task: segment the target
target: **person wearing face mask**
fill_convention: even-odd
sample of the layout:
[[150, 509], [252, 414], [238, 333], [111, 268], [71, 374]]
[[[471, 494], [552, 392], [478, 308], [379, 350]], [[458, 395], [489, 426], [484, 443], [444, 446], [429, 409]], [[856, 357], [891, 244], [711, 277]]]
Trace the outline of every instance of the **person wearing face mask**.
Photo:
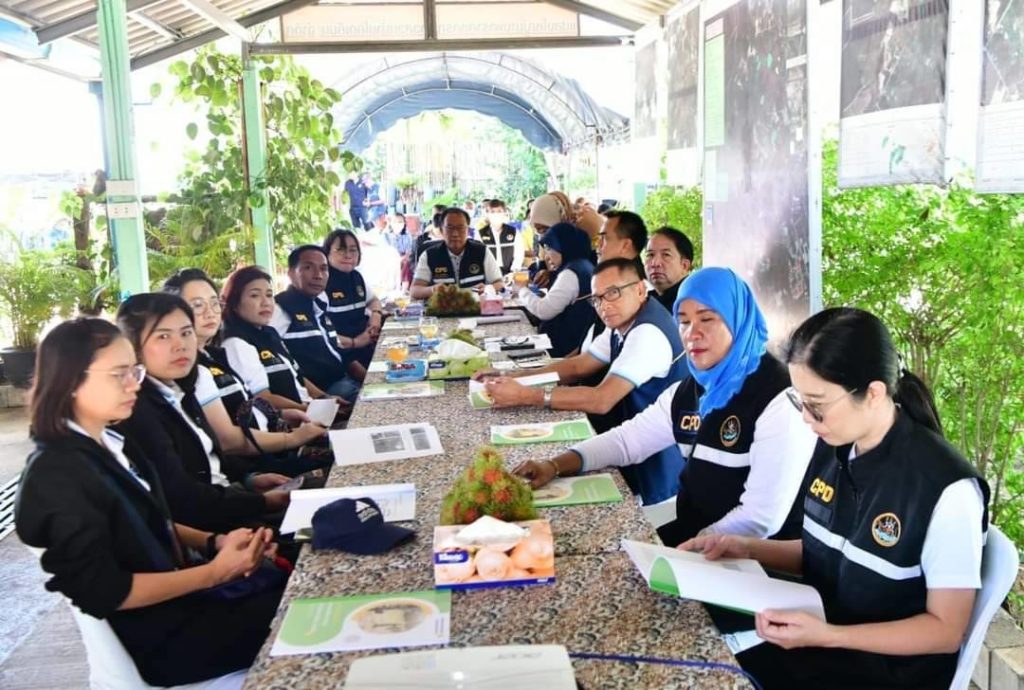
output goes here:
[[795, 540], [771, 542], [732, 534], [707, 535], [687, 542], [679, 548], [702, 552], [710, 559], [725, 557], [754, 558], [767, 567], [799, 576], [821, 594], [827, 623], [800, 611], [758, 611], [753, 624], [764, 643], [738, 655], [739, 662], [767, 688], [907, 688], [933, 690], [949, 688], [981, 582], [982, 553], [988, 522], [989, 486], [976, 470], [944, 437], [931, 393], [919, 378], [901, 366], [889, 332], [876, 316], [858, 309], [839, 307], [816, 313], [796, 329], [784, 351], [793, 385], [786, 393], [818, 439], [797, 505], [802, 515], [802, 531]]
[[224, 331], [222, 345], [229, 365], [242, 379], [248, 389], [280, 410], [294, 409], [305, 411], [309, 401], [327, 395], [311, 381], [303, 377], [298, 363], [292, 356], [278, 332], [269, 325], [275, 310], [274, 292], [270, 275], [257, 266], [247, 266], [237, 270], [228, 277], [223, 290]]
[[363, 378], [372, 356], [381, 329], [383, 314], [380, 301], [357, 268], [361, 261], [361, 250], [359, 241], [354, 232], [346, 229], [337, 229], [328, 234], [324, 241], [323, 248], [328, 253], [329, 276], [325, 293], [327, 301], [327, 314], [336, 331], [339, 346], [361, 365]]
[[[305, 414], [298, 410], [286, 410], [283, 418], [298, 425], [293, 431], [269, 430], [269, 418], [257, 406], [245, 405], [252, 397], [240, 377], [232, 368], [224, 350], [219, 346], [221, 323], [220, 299], [213, 281], [200, 269], [185, 269], [168, 278], [163, 285], [164, 292], [181, 296], [193, 310], [198, 348], [199, 373], [196, 380], [195, 395], [225, 454], [245, 456], [262, 456], [254, 468], [278, 472], [291, 476], [325, 466], [323, 458], [308, 463], [289, 451], [326, 437], [326, 429], [309, 421]], [[247, 411], [245, 418], [240, 418], [240, 413]], [[276, 410], [269, 411], [276, 417]]]
[[544, 296], [539, 296], [526, 287], [520, 288], [518, 296], [523, 308], [539, 320], [539, 332], [549, 335], [552, 343], [551, 356], [563, 357], [579, 348], [581, 334], [596, 317], [593, 307], [585, 298], [589, 295], [594, 266], [590, 259], [591, 253], [589, 239], [581, 230], [568, 223], [558, 223], [550, 228], [540, 240], [548, 272], [553, 280], [550, 288]]
[[276, 308], [269, 324], [278, 332], [304, 373], [320, 390], [349, 402], [353, 401], [360, 388], [360, 382], [349, 375], [351, 362], [360, 370], [360, 364], [354, 360], [354, 341], [345, 350], [341, 349], [337, 334], [327, 315], [328, 304], [323, 295], [328, 283], [329, 265], [326, 251], [319, 245], [303, 245], [291, 250], [288, 259], [288, 273], [291, 283], [290, 287], [275, 296]]
[[270, 529], [238, 529], [218, 535], [175, 519], [168, 507], [161, 477], [137, 444], [107, 426], [132, 415], [147, 370], [138, 364], [132, 346], [115, 325], [97, 318], [83, 318], [61, 323], [45, 337], [39, 347], [30, 412], [30, 432], [36, 447], [26, 462], [15, 501], [15, 525], [21, 541], [44, 551], [40, 564], [50, 576], [45, 588], [61, 593], [84, 613], [107, 621], [144, 680], [155, 687], [173, 686], [207, 680], [249, 667], [265, 640], [287, 579], [282, 571], [265, 589], [231, 600], [213, 595], [212, 587], [251, 575], [275, 550]]
[[628, 467], [665, 448], [677, 447], [686, 460], [679, 482], [675, 520], [658, 529], [664, 544], [675, 545], [698, 534], [729, 532], [757, 537], [790, 536], [799, 532], [798, 509], [793, 505], [816, 441], [791, 406], [785, 392], [791, 383], [784, 365], [766, 351], [767, 325], [748, 285], [726, 268], [704, 268], [685, 280], [674, 308], [687, 356], [686, 362], [690, 375], [666, 389], [650, 406], [626, 422], [551, 459], [526, 462], [515, 471], [538, 488], [556, 477], [592, 471], [611, 466]]
[[120, 305], [117, 315], [118, 324], [147, 372], [133, 414], [117, 425], [117, 430], [138, 445], [155, 466], [165, 490], [169, 507], [175, 520], [197, 528], [220, 531], [267, 520], [287, 507], [289, 494], [276, 488], [287, 481], [286, 477], [275, 474], [248, 475], [245, 468], [223, 456], [216, 434], [210, 426], [195, 394], [196, 382], [201, 372], [197, 365], [198, 345], [191, 307], [178, 296], [164, 293], [142, 293], [130, 297]]
[[486, 219], [478, 231], [479, 238], [494, 256], [500, 266], [502, 274], [507, 274], [520, 268], [523, 264], [525, 254], [522, 236], [509, 221], [509, 214], [505, 202], [499, 199], [490, 199], [485, 202], [484, 206]]

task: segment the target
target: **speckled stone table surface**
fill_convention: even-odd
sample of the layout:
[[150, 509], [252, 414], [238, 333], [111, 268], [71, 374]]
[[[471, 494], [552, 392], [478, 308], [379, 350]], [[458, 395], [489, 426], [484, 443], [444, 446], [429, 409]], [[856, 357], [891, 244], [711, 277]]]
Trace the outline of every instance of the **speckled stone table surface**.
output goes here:
[[[637, 655], [732, 664], [736, 663], [702, 607], [695, 603], [651, 592], [619, 546], [622, 538], [657, 542], [657, 536], [618, 473], [612, 472], [626, 500], [618, 504], [541, 509], [542, 517], [550, 519], [555, 532], [556, 576], [555, 584], [453, 592], [451, 646], [539, 643], [562, 644], [572, 652]], [[405, 524], [416, 529], [416, 540], [378, 556], [357, 556], [337, 551], [315, 551], [305, 545], [287, 589], [270, 636], [248, 675], [245, 688], [321, 688], [342, 686], [349, 664], [357, 657], [397, 651], [321, 654], [270, 658], [269, 650], [288, 604], [291, 599], [433, 588], [431, 543], [443, 496], [478, 447], [488, 442], [490, 425], [578, 418], [582, 413], [552, 412], [539, 409], [473, 410], [469, 402], [466, 381], [448, 381], [444, 397], [378, 402], [357, 402], [349, 428], [428, 421], [437, 428], [446, 453], [434, 457], [332, 468], [328, 487], [413, 481], [417, 491], [417, 521]], [[693, 669], [654, 664], [574, 660], [577, 678], [583, 688], [750, 688], [742, 676], [723, 670]], [[564, 444], [539, 444], [501, 448], [510, 467], [527, 458], [549, 457], [563, 450]], [[521, 334], [532, 330], [526, 322], [484, 326], [487, 336]], [[441, 320], [442, 332], [454, 327], [455, 320]], [[367, 381], [384, 380], [382, 375], [370, 374]]]

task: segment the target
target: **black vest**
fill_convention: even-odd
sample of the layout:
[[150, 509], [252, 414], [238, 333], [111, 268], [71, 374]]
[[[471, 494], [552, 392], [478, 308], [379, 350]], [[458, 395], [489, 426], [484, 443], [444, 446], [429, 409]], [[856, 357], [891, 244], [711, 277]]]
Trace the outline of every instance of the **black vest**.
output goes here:
[[222, 348], [210, 346], [198, 352], [198, 364], [205, 366], [209, 370], [220, 393], [220, 398], [231, 419], [235, 421], [238, 408], [250, 397], [241, 379], [232, 369]]
[[276, 330], [269, 326], [256, 326], [236, 317], [225, 318], [224, 339], [237, 337], [255, 347], [268, 377], [269, 390], [273, 393], [300, 403], [302, 399], [296, 383], [296, 374], [300, 383], [303, 382], [302, 372], [298, 364], [292, 357]]
[[574, 259], [561, 268], [562, 271], [569, 271], [576, 276], [579, 287], [578, 297], [561, 312], [549, 320], [541, 321], [538, 327], [538, 332], [549, 336], [552, 343], [550, 354], [554, 357], [564, 357], [580, 346], [588, 328], [597, 314], [588, 299], [583, 299], [591, 294], [591, 282], [594, 266], [588, 259]]
[[478, 234], [481, 241], [495, 257], [503, 274], [510, 273], [514, 259], [514, 248], [517, 232], [514, 226], [507, 224], [503, 224], [497, 234], [487, 223], [479, 229]]
[[484, 266], [487, 250], [481, 242], [474, 240], [468, 240], [460, 259], [458, 276], [455, 275], [455, 270], [446, 244], [442, 242], [435, 245], [429, 245], [425, 251], [431, 275], [431, 284], [456, 284], [461, 288], [469, 288], [485, 282], [486, 278], [484, 270]]
[[[770, 402], [791, 385], [787, 368], [767, 352], [762, 357], [759, 365], [725, 407], [714, 410], [705, 418], [700, 417], [698, 401], [703, 389], [691, 376], [687, 376], [678, 387], [672, 401], [671, 414], [674, 435], [685, 461], [677, 503], [677, 519], [682, 540], [694, 536], [703, 528], [717, 521], [738, 505], [750, 471], [750, 453], [756, 422]], [[799, 507], [796, 503], [776, 537], [793, 539], [799, 536]]]
[[365, 313], [367, 289], [364, 278], [357, 269], [347, 273], [331, 267], [326, 290], [328, 301], [327, 314], [337, 333], [349, 337], [358, 336], [366, 330], [368, 319]]
[[[291, 318], [288, 329], [282, 336], [289, 351], [299, 363], [306, 377], [322, 390], [327, 390], [335, 383], [345, 378], [348, 369], [343, 355], [336, 343], [336, 333], [326, 317], [326, 304], [305, 295], [292, 286], [275, 297], [276, 302]], [[317, 317], [317, 305], [322, 313]]]
[[[987, 531], [989, 487], [979, 474], [945, 439], [900, 412], [892, 428], [877, 447], [848, 461], [851, 445], [834, 448], [819, 440], [803, 487], [803, 580], [820, 591], [829, 623], [852, 624], [901, 620], [926, 611], [927, 589], [920, 561], [930, 519], [942, 492], [954, 482], [967, 478], [977, 479], [986, 504], [980, 529]], [[886, 661], [876, 665], [905, 687], [922, 686], [943, 668], [951, 678], [958, 654], [908, 656], [868, 655]]]

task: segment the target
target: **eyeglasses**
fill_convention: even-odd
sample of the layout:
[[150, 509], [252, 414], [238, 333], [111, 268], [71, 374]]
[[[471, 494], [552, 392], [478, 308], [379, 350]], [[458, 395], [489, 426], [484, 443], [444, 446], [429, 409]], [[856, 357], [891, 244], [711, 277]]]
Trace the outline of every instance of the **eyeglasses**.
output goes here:
[[622, 295], [622, 291], [626, 288], [638, 284], [640, 280], [636, 280], [625, 284], [611, 287], [602, 294], [585, 297], [595, 309], [599, 309], [603, 301], [613, 302], [618, 300]]
[[193, 300], [188, 303], [195, 313], [202, 313], [208, 309], [214, 313], [221, 313], [222, 309], [222, 306], [218, 298], [211, 298], [209, 301], [198, 299]]
[[141, 384], [146, 375], [146, 368], [141, 363], [130, 367], [107, 370], [86, 370], [87, 373], [97, 373], [106, 374], [116, 379], [123, 387], [127, 387], [133, 384]]
[[804, 401], [797, 390], [795, 388], [789, 387], [785, 392], [788, 399], [801, 414], [806, 411], [817, 424], [823, 422], [825, 410], [841, 400], [857, 392], [857, 388], [847, 391], [842, 395], [830, 401], [821, 403], [813, 403]]

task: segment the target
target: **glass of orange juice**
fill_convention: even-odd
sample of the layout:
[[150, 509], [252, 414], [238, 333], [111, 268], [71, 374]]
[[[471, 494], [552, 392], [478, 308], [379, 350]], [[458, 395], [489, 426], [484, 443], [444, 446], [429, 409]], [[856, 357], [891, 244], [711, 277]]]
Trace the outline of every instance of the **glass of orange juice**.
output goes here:
[[527, 271], [523, 270], [519, 270], [514, 272], [513, 277], [513, 281], [516, 287], [525, 287], [528, 283], [529, 279], [529, 275]]
[[439, 327], [438, 322], [436, 317], [425, 316], [420, 318], [419, 327], [419, 332], [424, 340], [434, 340], [438, 335]]
[[388, 360], [395, 364], [400, 364], [405, 361], [408, 355], [408, 344], [403, 341], [397, 341], [387, 344], [386, 355]]

